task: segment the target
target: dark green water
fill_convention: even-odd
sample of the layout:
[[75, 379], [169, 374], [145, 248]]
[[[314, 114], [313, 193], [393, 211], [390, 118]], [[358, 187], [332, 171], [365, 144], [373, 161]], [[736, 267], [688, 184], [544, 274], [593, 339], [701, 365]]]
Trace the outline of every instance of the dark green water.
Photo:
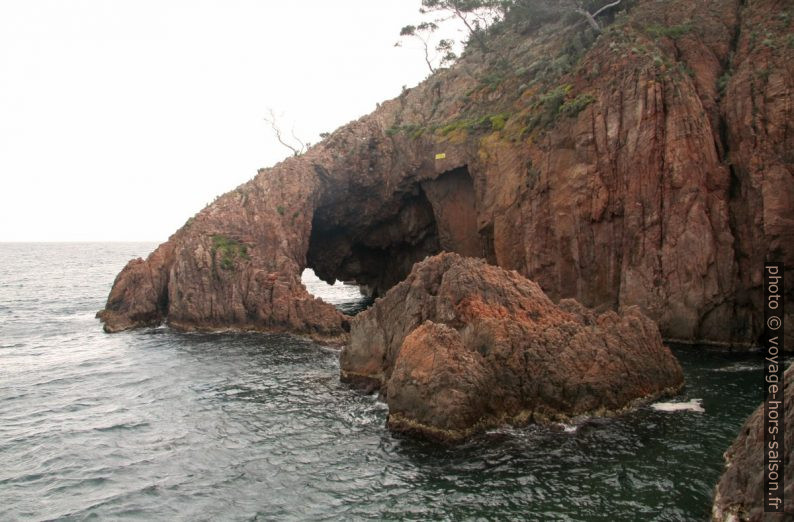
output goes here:
[[[103, 334], [92, 314], [101, 307], [116, 273], [130, 257], [147, 254], [153, 244], [33, 245], [0, 245], [0, 520], [360, 520], [519, 520], [690, 521], [707, 519], [713, 488], [723, 468], [722, 456], [745, 419], [761, 400], [762, 369], [757, 357], [729, 355], [692, 348], [675, 348], [689, 383], [677, 401], [701, 398], [705, 413], [656, 411], [648, 407], [614, 419], [589, 419], [568, 427], [507, 429], [490, 433], [461, 447], [449, 448], [392, 437], [384, 427], [386, 408], [373, 397], [359, 395], [339, 383], [337, 353], [288, 336], [179, 334], [163, 328], [112, 335]], [[314, 293], [351, 306], [352, 293], [312, 286]]]

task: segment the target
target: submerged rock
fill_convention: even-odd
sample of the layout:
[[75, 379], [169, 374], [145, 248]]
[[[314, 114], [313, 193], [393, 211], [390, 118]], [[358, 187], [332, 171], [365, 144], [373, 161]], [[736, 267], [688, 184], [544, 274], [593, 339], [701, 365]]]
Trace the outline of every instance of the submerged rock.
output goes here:
[[780, 456], [784, 490], [783, 495], [785, 499], [784, 513], [764, 513], [764, 404], [760, 405], [747, 420], [741, 429], [737, 438], [725, 454], [726, 468], [717, 486], [712, 511], [712, 520], [722, 522], [757, 521], [767, 521], [774, 522], [794, 520], [794, 461], [792, 461], [792, 447], [794, 447], [794, 367], [790, 367], [784, 374], [784, 405], [783, 422], [784, 440]]
[[677, 360], [663, 344], [657, 326], [634, 306], [600, 315], [569, 299], [555, 305], [537, 284], [512, 271], [489, 265], [485, 261], [445, 252], [417, 264], [409, 276], [352, 321], [351, 342], [341, 353], [341, 378], [347, 382], [379, 387], [389, 407], [388, 425], [392, 430], [452, 442], [504, 423], [519, 424], [557, 420], [584, 414], [602, 414], [619, 411], [638, 402], [676, 393], [683, 384], [683, 375]]

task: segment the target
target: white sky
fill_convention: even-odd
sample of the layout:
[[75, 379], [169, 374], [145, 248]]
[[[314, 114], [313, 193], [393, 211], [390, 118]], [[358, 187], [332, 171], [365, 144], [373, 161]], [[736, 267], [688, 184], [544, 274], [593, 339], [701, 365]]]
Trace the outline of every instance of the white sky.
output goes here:
[[418, 46], [393, 47], [402, 26], [417, 21], [418, 0], [0, 0], [0, 241], [163, 240], [214, 197], [253, 177], [259, 167], [270, 166], [290, 153], [277, 143], [263, 118], [270, 106], [283, 115], [284, 127], [296, 126], [296, 134], [316, 143], [320, 132], [330, 131], [375, 109], [375, 103], [398, 95], [402, 85], [415, 85], [428, 73]]

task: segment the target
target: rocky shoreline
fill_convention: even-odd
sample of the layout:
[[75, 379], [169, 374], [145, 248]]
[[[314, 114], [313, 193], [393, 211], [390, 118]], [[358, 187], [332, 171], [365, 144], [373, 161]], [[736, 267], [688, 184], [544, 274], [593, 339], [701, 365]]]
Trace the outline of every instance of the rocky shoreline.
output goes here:
[[[762, 267], [765, 259], [781, 260], [787, 267], [785, 297], [794, 298], [794, 137], [791, 108], [794, 89], [794, 20], [777, 0], [700, 2], [639, 0], [625, 3], [604, 32], [585, 28], [553, 7], [544, 21], [508, 21], [485, 49], [470, 48], [454, 66], [437, 72], [369, 114], [336, 130], [306, 152], [265, 170], [200, 211], [146, 259], [131, 260], [115, 280], [104, 309], [97, 314], [108, 333], [164, 323], [181, 330], [238, 330], [291, 333], [341, 347], [342, 380], [380, 392], [389, 406], [389, 429], [448, 442], [460, 441], [489, 427], [619, 411], [647, 399], [677, 392], [683, 384], [681, 369], [661, 338], [742, 350], [756, 342], [762, 329]], [[371, 309], [352, 319], [308, 293], [299, 276], [308, 266], [324, 281], [355, 281], [380, 298]], [[730, 466], [718, 489], [714, 519], [758, 518], [756, 478], [738, 473], [755, 467]], [[729, 453], [731, 462], [742, 462], [758, 438], [754, 415]], [[794, 350], [791, 327], [783, 345]], [[784, 320], [794, 325], [791, 306]]]

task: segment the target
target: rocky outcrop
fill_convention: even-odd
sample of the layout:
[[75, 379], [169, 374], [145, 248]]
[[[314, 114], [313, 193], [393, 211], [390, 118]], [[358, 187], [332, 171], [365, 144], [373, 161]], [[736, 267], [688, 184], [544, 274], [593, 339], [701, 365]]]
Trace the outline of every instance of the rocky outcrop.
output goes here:
[[[300, 281], [301, 266], [297, 264], [293, 243], [302, 232], [308, 235], [309, 224], [305, 217], [305, 210], [295, 209], [301, 203], [284, 183], [279, 189], [279, 201], [288, 201], [290, 216], [286, 216], [284, 207], [271, 208], [271, 200], [256, 184], [250, 183], [222, 197], [194, 218], [147, 258], [130, 261], [116, 278], [105, 309], [97, 314], [108, 333], [135, 327], [157, 325], [164, 321], [179, 330], [209, 330], [230, 329], [293, 333], [307, 336], [321, 343], [339, 345], [347, 341], [348, 319], [332, 306], [310, 295]], [[293, 227], [284, 227], [283, 222], [289, 218]], [[302, 182], [296, 175], [295, 183]]]
[[[355, 281], [378, 296], [405, 278], [416, 261], [445, 250], [480, 257], [536, 281], [554, 301], [572, 297], [588, 307], [611, 309], [635, 305], [658, 324], [665, 338], [746, 347], [760, 334], [761, 263], [766, 257], [794, 266], [791, 218], [794, 213], [794, 133], [791, 128], [794, 50], [790, 43], [794, 16], [783, 16], [785, 2], [725, 0], [708, 2], [640, 0], [622, 3], [614, 21], [599, 36], [551, 3], [541, 23], [508, 17], [484, 53], [473, 45], [458, 63], [384, 103], [375, 112], [337, 130], [306, 153], [268, 169], [205, 208], [145, 261], [133, 261], [117, 278], [102, 317], [108, 332], [165, 321], [177, 328], [236, 328], [293, 331], [331, 342], [344, 342], [346, 319], [306, 293], [298, 278], [307, 265], [325, 280]], [[794, 297], [794, 274], [788, 273], [786, 296]]]
[[794, 460], [791, 455], [794, 444], [794, 366], [785, 371], [784, 380], [783, 446], [780, 453], [781, 471], [784, 487], [783, 495], [785, 500], [784, 513], [764, 513], [764, 454], [765, 450], [764, 431], [764, 405], [759, 406], [744, 424], [737, 438], [725, 454], [726, 468], [717, 486], [712, 511], [712, 521], [719, 522], [761, 521], [780, 522], [794, 519]]
[[483, 260], [442, 253], [416, 264], [410, 275], [352, 321], [351, 342], [341, 353], [341, 379], [381, 390], [389, 407], [388, 426], [394, 431], [411, 433], [443, 441], [459, 441], [479, 431], [505, 423], [524, 424], [574, 416], [619, 411], [639, 401], [677, 392], [683, 384], [682, 370], [669, 350], [663, 346], [657, 327], [635, 307], [599, 315], [568, 299], [556, 306], [535, 283], [517, 273], [486, 264]]

